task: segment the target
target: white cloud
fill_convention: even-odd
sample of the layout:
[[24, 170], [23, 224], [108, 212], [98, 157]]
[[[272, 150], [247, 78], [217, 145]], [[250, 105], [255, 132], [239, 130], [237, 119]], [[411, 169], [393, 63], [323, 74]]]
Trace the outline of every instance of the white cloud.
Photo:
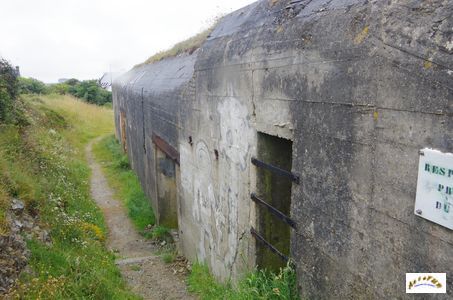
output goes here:
[[37, 78], [46, 82], [56, 82], [58, 78], [75, 77], [81, 79], [97, 78], [110, 69], [114, 71], [126, 70], [143, 61], [154, 53], [169, 48], [174, 44], [197, 33], [208, 26], [216, 16], [233, 11], [253, 2], [255, 0], [171, 0], [167, 1], [139, 0], [64, 0], [42, 0], [38, 1], [26, 0], [0, 0], [0, 8], [2, 12], [0, 20], [0, 55], [13, 63], [20, 66], [22, 75]]

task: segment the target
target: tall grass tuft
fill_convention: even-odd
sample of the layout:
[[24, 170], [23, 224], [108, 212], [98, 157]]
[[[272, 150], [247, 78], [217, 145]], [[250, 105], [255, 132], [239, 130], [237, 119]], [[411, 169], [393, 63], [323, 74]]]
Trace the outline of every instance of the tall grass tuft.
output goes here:
[[207, 29], [183, 41], [176, 44], [171, 48], [167, 50], [161, 51], [155, 54], [150, 57], [144, 62], [133, 67], [135, 68], [143, 65], [150, 64], [154, 63], [169, 57], [175, 57], [184, 53], [191, 54], [196, 50], [201, 47], [206, 40], [215, 28], [221, 19], [221, 17], [217, 17], [212, 25]]
[[277, 274], [263, 270], [256, 270], [240, 280], [235, 287], [230, 283], [222, 284], [216, 281], [214, 277], [210, 274], [208, 267], [203, 264], [197, 263], [192, 266], [192, 271], [188, 279], [189, 290], [199, 295], [201, 299], [206, 300], [222, 299], [235, 300], [276, 299], [293, 300], [300, 299], [297, 288], [296, 275], [295, 271], [289, 262], [286, 267], [280, 269]]

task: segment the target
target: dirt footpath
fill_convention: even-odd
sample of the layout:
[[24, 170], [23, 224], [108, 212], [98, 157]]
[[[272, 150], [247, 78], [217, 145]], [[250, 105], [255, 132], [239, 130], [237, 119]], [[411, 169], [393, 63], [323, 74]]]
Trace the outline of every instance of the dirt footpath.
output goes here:
[[154, 254], [157, 250], [156, 246], [143, 238], [136, 231], [120, 201], [116, 200], [113, 192], [109, 186], [101, 168], [100, 164], [95, 161], [92, 151], [92, 144], [100, 139], [97, 139], [90, 142], [86, 148], [86, 154], [88, 162], [92, 172], [91, 181], [91, 193], [93, 198], [104, 213], [106, 224], [109, 230], [107, 241], [108, 248], [116, 252], [118, 257], [116, 263], [120, 269], [123, 276], [132, 290], [146, 299], [158, 300], [165, 299], [197, 299], [188, 293], [184, 276], [177, 274], [157, 256]]

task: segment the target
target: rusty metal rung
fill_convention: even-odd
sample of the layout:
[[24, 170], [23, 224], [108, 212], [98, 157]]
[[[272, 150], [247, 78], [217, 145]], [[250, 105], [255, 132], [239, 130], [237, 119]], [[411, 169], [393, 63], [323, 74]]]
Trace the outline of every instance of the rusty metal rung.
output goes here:
[[250, 231], [252, 235], [253, 236], [260, 242], [267, 247], [284, 261], [286, 262], [290, 259], [287, 256], [282, 253], [276, 248], [262, 237], [252, 226], [250, 230]]
[[293, 228], [296, 229], [296, 222], [277, 209], [258, 197], [255, 193], [251, 193], [251, 199], [256, 203], [260, 204], [267, 208], [269, 212], [270, 212]]
[[179, 152], [163, 139], [156, 134], [154, 132], [152, 135], [152, 140], [155, 145], [169, 157], [173, 160], [179, 165], [180, 165], [180, 156]]
[[293, 181], [294, 182], [298, 184], [300, 183], [300, 179], [299, 176], [291, 172], [282, 169], [273, 165], [264, 162], [252, 156], [251, 160], [252, 164], [256, 165], [255, 166], [263, 168], [268, 170], [278, 175], [282, 176], [287, 177]]

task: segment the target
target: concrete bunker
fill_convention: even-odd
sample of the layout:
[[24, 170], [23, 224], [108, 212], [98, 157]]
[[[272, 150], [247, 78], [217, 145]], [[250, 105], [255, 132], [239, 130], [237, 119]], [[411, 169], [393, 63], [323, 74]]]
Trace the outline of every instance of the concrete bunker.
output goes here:
[[[302, 297], [313, 299], [376, 299], [401, 297], [401, 286], [407, 272], [453, 272], [453, 236], [449, 230], [413, 215], [419, 150], [427, 147], [453, 153], [452, 121], [453, 73], [451, 37], [453, 3], [449, 1], [391, 1], [341, 0], [272, 1], [262, 0], [224, 17], [199, 50], [136, 67], [118, 79], [112, 87], [118, 139], [123, 138], [122, 131], [127, 131], [127, 152], [155, 211], [159, 211], [156, 188], [172, 176], [160, 176], [156, 166], [173, 168], [168, 161], [159, 166], [158, 161], [169, 156], [153, 145], [152, 132], [159, 136], [180, 153], [180, 166], [175, 162], [177, 218], [183, 254], [191, 260], [205, 262], [220, 280], [237, 279], [257, 265], [265, 266], [271, 254], [261, 255], [258, 243], [250, 229], [273, 240], [272, 231], [265, 229], [266, 208], [250, 199], [252, 194], [283, 211], [291, 225], [289, 243], [275, 246], [295, 262]], [[251, 158], [300, 175], [300, 184], [292, 182], [290, 200], [274, 203], [266, 194], [266, 177]], [[280, 141], [277, 137], [292, 140], [292, 145], [285, 148], [285, 157], [291, 157], [290, 164], [266, 159], [260, 145]], [[453, 282], [449, 278], [448, 293], [452, 293]], [[267, 137], [257, 132], [273, 135]]]
[[262, 268], [266, 268], [276, 271], [285, 265], [290, 255], [290, 230], [294, 223], [289, 217], [291, 204], [291, 190], [293, 180], [297, 180], [295, 175], [291, 173], [292, 159], [292, 141], [263, 133], [258, 132], [257, 158], [251, 158], [256, 167], [257, 179], [257, 191], [251, 195], [252, 200], [256, 203], [257, 228], [252, 232], [256, 239], [257, 265]]

